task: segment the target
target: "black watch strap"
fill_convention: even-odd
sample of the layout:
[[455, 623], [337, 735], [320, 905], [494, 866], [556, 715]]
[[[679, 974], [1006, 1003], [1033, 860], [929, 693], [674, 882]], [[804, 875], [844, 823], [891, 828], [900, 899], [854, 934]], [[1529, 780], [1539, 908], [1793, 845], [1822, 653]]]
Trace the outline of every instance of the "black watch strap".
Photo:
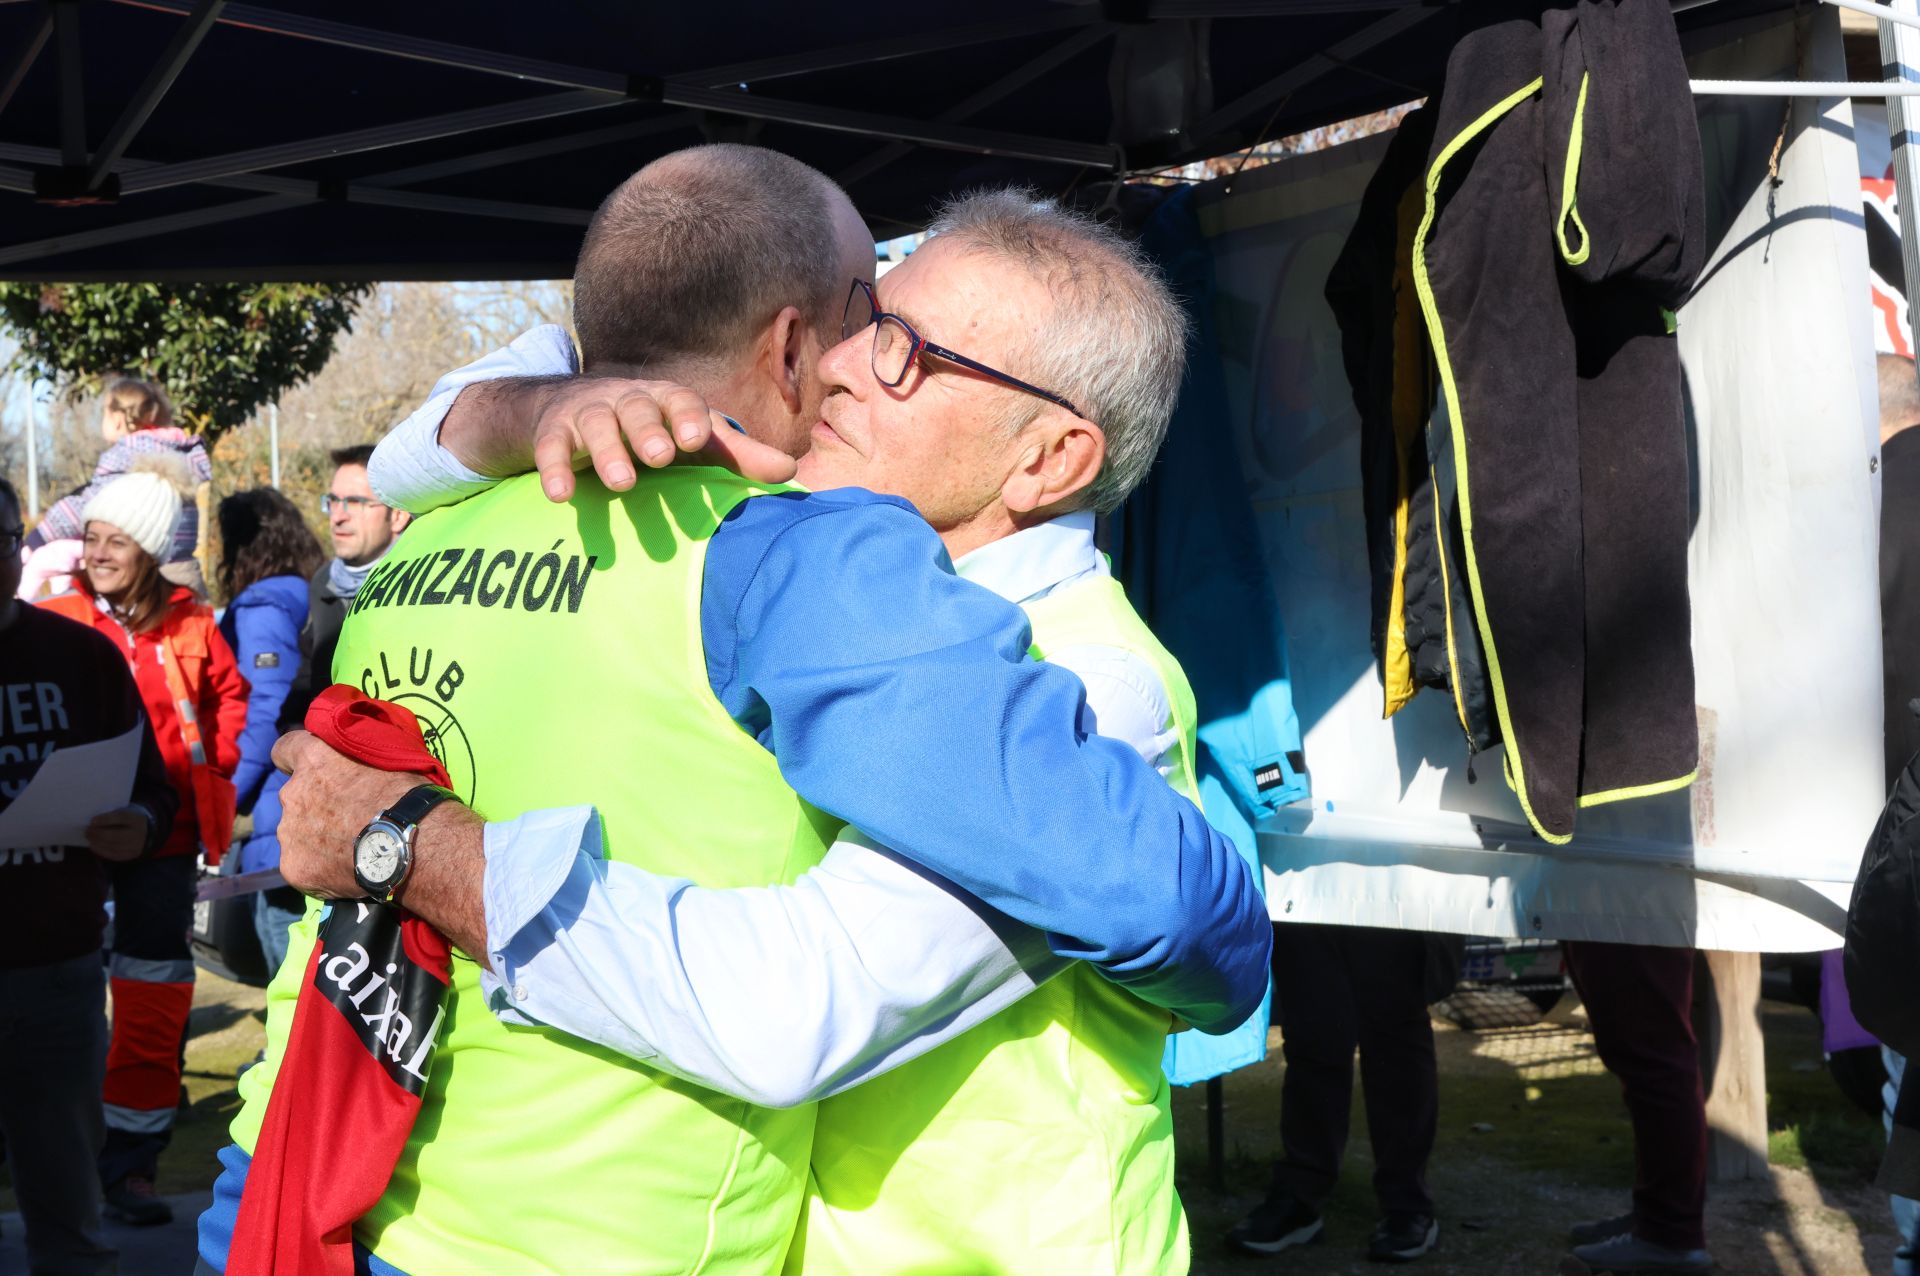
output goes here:
[[457, 795], [445, 788], [434, 784], [421, 784], [410, 790], [380, 814], [383, 818], [403, 829], [419, 824], [432, 809], [444, 801], [457, 799]]

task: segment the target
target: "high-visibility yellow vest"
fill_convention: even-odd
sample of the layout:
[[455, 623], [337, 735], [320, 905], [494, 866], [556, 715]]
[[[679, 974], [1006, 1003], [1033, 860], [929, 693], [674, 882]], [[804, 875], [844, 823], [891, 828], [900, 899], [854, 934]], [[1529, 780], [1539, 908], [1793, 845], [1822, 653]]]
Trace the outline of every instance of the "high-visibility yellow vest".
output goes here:
[[[617, 497], [585, 475], [570, 506], [551, 505], [531, 474], [415, 522], [355, 598], [335, 657], [334, 678], [413, 709], [460, 795], [491, 821], [536, 809], [592, 803], [602, 815], [607, 857], [718, 888], [791, 881], [821, 858], [839, 824], [803, 802], [781, 779], [774, 758], [732, 720], [710, 690], [699, 618], [706, 540], [733, 506], [764, 489], [712, 469], [645, 472], [633, 492]], [[763, 1274], [778, 1271], [801, 1209], [815, 1108], [768, 1110], [704, 1089], [550, 1029], [504, 1025], [485, 1005], [475, 963], [459, 957], [419, 1120], [384, 1197], [355, 1232], [380, 1259], [416, 1276]], [[315, 929], [312, 913], [294, 932], [285, 972], [303, 972]], [[236, 1140], [251, 1150], [258, 1113], [235, 1123]]]
[[[1170, 1017], [1080, 964], [968, 1033], [888, 1073], [820, 1103], [805, 1223], [786, 1267], [790, 1276], [872, 1276], [876, 1273], [952, 1276], [1029, 1273], [1035, 1276], [1164, 1276], [1187, 1271], [1190, 1246], [1174, 1182], [1174, 1148], [1168, 1085], [1160, 1068]], [[1196, 802], [1194, 701], [1183, 671], [1132, 609], [1116, 580], [1102, 575], [1073, 583], [1027, 605], [1036, 655], [1088, 644], [1124, 649], [1151, 662], [1166, 688], [1177, 738], [1169, 782]]]

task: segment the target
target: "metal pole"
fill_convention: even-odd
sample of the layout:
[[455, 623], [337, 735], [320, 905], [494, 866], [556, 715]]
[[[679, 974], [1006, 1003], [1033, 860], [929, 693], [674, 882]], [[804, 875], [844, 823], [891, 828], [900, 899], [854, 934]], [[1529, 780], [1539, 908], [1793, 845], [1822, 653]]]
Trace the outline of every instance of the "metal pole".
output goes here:
[[38, 423], [31, 383], [22, 382], [22, 386], [26, 401], [27, 467], [27, 511], [29, 519], [37, 521], [39, 514], [39, 484], [37, 450]]
[[279, 417], [278, 402], [269, 405], [268, 420], [270, 447], [270, 482], [273, 487], [278, 488], [281, 481], [280, 452], [278, 431]]
[[[1920, 299], [1920, 196], [1916, 196], [1914, 142], [1920, 141], [1920, 104], [1907, 97], [1889, 97], [1886, 106], [1901, 232], [1904, 282], [1910, 326], [1916, 299]], [[1901, 82], [1904, 86], [1920, 86], [1920, 28], [1892, 21], [1878, 23], [1883, 68], [1889, 82]], [[1920, 18], [1920, 0], [1892, 0], [1889, 9], [1908, 19]]]
[[1214, 1191], [1224, 1191], [1226, 1186], [1224, 1139], [1224, 1100], [1223, 1081], [1219, 1076], [1207, 1080], [1206, 1087], [1209, 1180]]
[[1766, 80], [1757, 81], [1698, 79], [1689, 82], [1694, 95], [1724, 95], [1769, 97], [1856, 98], [1894, 98], [1920, 95], [1920, 83]]
[[1864, 14], [1875, 18], [1882, 23], [1900, 23], [1920, 27], [1920, 20], [1910, 15], [1897, 12], [1889, 12], [1889, 6], [1873, 0], [1822, 0], [1826, 4]]

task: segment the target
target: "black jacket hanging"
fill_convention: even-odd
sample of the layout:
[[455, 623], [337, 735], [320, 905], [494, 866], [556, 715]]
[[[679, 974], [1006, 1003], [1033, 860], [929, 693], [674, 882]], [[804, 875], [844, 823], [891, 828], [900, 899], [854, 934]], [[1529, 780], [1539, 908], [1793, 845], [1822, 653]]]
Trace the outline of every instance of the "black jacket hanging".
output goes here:
[[1412, 247], [1424, 208], [1423, 174], [1433, 134], [1434, 111], [1420, 108], [1404, 116], [1363, 196], [1353, 229], [1329, 275], [1325, 293], [1341, 331], [1343, 357], [1360, 419], [1363, 499], [1371, 575], [1371, 642], [1382, 680], [1384, 716], [1394, 715], [1425, 686], [1451, 698], [1473, 752], [1500, 742], [1467, 586], [1453, 460], [1443, 417], [1433, 420], [1438, 381], [1412, 271]]
[[[1670, 320], [1705, 257], [1702, 164], [1691, 96], [1669, 7], [1661, 0], [1486, 0], [1467, 8], [1441, 91], [1426, 107], [1432, 127], [1413, 194], [1421, 203], [1409, 257], [1438, 389], [1427, 474], [1406, 457], [1404, 424], [1371, 388], [1355, 392], [1369, 430], [1368, 520], [1376, 575], [1376, 637], [1401, 624], [1414, 680], [1431, 684], [1432, 640], [1449, 614], [1419, 587], [1434, 576], [1471, 610], [1472, 625], [1453, 624], [1445, 665], [1470, 745], [1505, 740], [1507, 777], [1535, 831], [1553, 843], [1570, 839], [1577, 808], [1685, 787], [1698, 760], [1686, 577], [1688, 472], [1679, 360]], [[1430, 533], [1408, 518], [1414, 542], [1377, 507], [1385, 492], [1417, 491], [1425, 481], [1440, 498]], [[1377, 243], [1391, 191], [1371, 195], [1355, 235]], [[1329, 290], [1350, 337], [1354, 285], [1337, 270]], [[1394, 672], [1394, 644], [1377, 641], [1385, 675]], [[1491, 723], [1475, 726], [1475, 695], [1491, 707]], [[1380, 476], [1389, 462], [1403, 467], [1392, 489]], [[1357, 388], [1369, 366], [1347, 355]]]

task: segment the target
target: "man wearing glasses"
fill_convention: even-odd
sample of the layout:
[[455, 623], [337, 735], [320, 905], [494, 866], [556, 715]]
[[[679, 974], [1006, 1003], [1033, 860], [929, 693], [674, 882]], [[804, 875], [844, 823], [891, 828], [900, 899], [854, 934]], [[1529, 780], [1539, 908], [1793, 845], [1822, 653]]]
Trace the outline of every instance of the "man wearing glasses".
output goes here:
[[[413, 515], [380, 502], [368, 482], [368, 465], [374, 450], [370, 444], [332, 450], [330, 458], [336, 468], [327, 493], [321, 497], [321, 511], [327, 518], [335, 557], [321, 567], [310, 582], [308, 617], [300, 634], [301, 665], [282, 711], [279, 726], [282, 732], [300, 727], [313, 696], [326, 686], [346, 608], [370, 573], [384, 558]], [[318, 685], [314, 682], [314, 670], [321, 670]]]
[[[820, 1106], [811, 1202], [736, 1184], [716, 1214], [723, 1271], [777, 1271], [781, 1252], [739, 1250], [744, 1235], [785, 1217], [793, 1270], [1179, 1271], [1187, 1264], [1159, 1058], [1173, 1010], [1204, 1029], [1229, 1029], [1259, 1000], [1268, 923], [1234, 852], [1184, 803], [1177, 837], [1124, 810], [1167, 800], [1163, 779], [1192, 790], [1191, 700], [1177, 668], [1132, 615], [1092, 545], [1093, 511], [1115, 506], [1152, 463], [1178, 384], [1184, 333], [1178, 310], [1132, 250], [1111, 236], [1017, 193], [968, 200], [942, 219], [941, 236], [873, 291], [868, 256], [841, 273], [832, 335], [799, 335], [818, 357], [789, 361], [787, 334], [753, 325], [734, 369], [704, 369], [703, 392], [803, 458], [800, 479], [818, 489], [852, 485], [907, 496], [945, 544], [926, 560], [925, 523], [863, 528], [824, 512], [872, 505], [869, 492], [747, 501], [710, 537], [701, 594], [706, 674], [737, 725], [769, 745], [798, 792], [901, 849], [899, 857], [850, 832], [790, 887], [722, 891], [601, 858], [593, 812], [544, 811], [477, 833], [421, 827], [420, 874], [404, 903], [488, 963], [480, 981], [500, 1022], [557, 1029], [762, 1106], [800, 1105], [906, 1066]], [[588, 453], [610, 488], [635, 486], [628, 448], [655, 465], [707, 422], [699, 396], [632, 380], [471, 387], [458, 375], [374, 459], [382, 493], [398, 502], [488, 485], [460, 461], [499, 473], [539, 464], [548, 497], [571, 496], [574, 455]], [[1059, 709], [1115, 776], [1085, 790], [1091, 772], [1036, 731], [964, 632], [971, 607], [1003, 607], [986, 590], [924, 578], [952, 556], [976, 583], [1030, 609], [1036, 642], [1080, 677]], [[395, 786], [298, 737], [281, 745], [290, 781], [288, 875], [323, 897], [357, 893], [338, 848], [353, 834], [342, 821]], [[569, 372], [571, 349], [539, 331], [483, 362], [481, 374]], [[590, 369], [605, 368], [589, 277], [593, 232], [578, 275], [576, 313]], [[762, 546], [757, 522], [802, 519], [818, 533], [804, 573], [791, 544]], [[1164, 928], [1146, 950], [1123, 958], [1106, 937], [1122, 913]], [[621, 702], [556, 706], [555, 731], [591, 734]], [[642, 802], [673, 803], [686, 789], [641, 766], [629, 781]], [[770, 593], [730, 581], [744, 552], [790, 582]], [[687, 1270], [640, 1254], [607, 1252], [596, 1270]], [[657, 624], [636, 635], [622, 661], [668, 660]], [[592, 660], [557, 627], [539, 663]], [[669, 1201], [632, 1200], [656, 1248]], [[425, 530], [482, 526], [462, 505]], [[790, 389], [758, 396], [772, 422], [740, 405], [769, 379]], [[746, 649], [784, 636], [777, 669]], [[597, 500], [593, 484], [574, 503], [590, 525]], [[1028, 626], [1012, 618], [1011, 653], [1028, 647]], [[1010, 1016], [984, 1021], [1060, 975]], [[612, 1218], [605, 1235], [640, 1245]], [[437, 1252], [433, 1270], [466, 1270]]]

